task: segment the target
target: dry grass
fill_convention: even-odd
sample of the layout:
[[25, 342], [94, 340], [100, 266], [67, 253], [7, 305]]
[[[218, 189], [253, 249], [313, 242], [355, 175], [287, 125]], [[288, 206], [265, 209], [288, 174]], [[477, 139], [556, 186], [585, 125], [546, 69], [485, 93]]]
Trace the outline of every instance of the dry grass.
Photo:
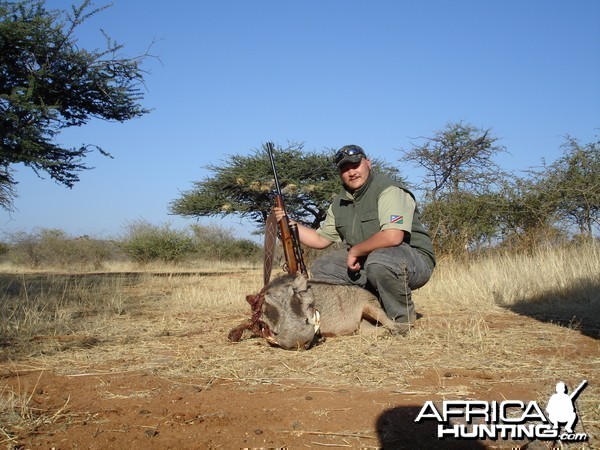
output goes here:
[[[77, 276], [20, 274], [0, 274], [0, 343], [5, 365], [41, 368], [68, 375], [116, 371], [148, 373], [177, 381], [207, 386], [216, 381], [233, 383], [247, 390], [258, 384], [267, 384], [278, 390], [297, 382], [325, 388], [344, 386], [386, 389], [393, 393], [434, 395], [438, 398], [477, 398], [487, 391], [491, 397], [506, 388], [523, 385], [539, 402], [545, 402], [559, 379], [572, 386], [587, 378], [591, 382], [579, 401], [578, 408], [587, 433], [600, 438], [600, 390], [595, 386], [600, 360], [599, 335], [600, 325], [600, 245], [594, 244], [580, 247], [540, 251], [532, 256], [499, 256], [470, 263], [441, 263], [429, 285], [414, 293], [417, 309], [423, 316], [418, 326], [404, 339], [382, 333], [331, 339], [306, 352], [289, 352], [270, 347], [260, 339], [248, 339], [234, 345], [226, 340], [227, 332], [250, 314], [244, 297], [261, 289], [261, 270], [238, 267], [202, 267], [200, 276], [178, 267], [176, 272], [156, 268], [146, 273]], [[0, 414], [27, 417], [27, 395], [5, 388], [0, 390]], [[8, 440], [16, 429], [4, 430]]]
[[[32, 397], [37, 387], [37, 383], [30, 392], [19, 385], [16, 390], [5, 385], [0, 392], [0, 443], [7, 444], [9, 449], [19, 445], [16, 437], [20, 431], [27, 432], [42, 425], [52, 424], [62, 417], [69, 401], [67, 400], [63, 407], [49, 414], [47, 412], [32, 405]], [[41, 372], [38, 382], [42, 375]]]
[[[487, 309], [495, 304], [510, 305], [546, 295], [549, 297], [575, 287], [583, 280], [587, 280], [589, 284], [600, 282], [600, 245], [596, 244], [550, 249], [540, 249], [530, 255], [502, 255], [478, 260], [469, 264], [460, 263], [450, 264], [442, 264], [436, 269], [434, 282], [427, 285], [428, 296], [437, 299], [440, 306], [450, 304]], [[570, 300], [587, 302], [592, 291]], [[560, 295], [555, 299], [562, 300]]]

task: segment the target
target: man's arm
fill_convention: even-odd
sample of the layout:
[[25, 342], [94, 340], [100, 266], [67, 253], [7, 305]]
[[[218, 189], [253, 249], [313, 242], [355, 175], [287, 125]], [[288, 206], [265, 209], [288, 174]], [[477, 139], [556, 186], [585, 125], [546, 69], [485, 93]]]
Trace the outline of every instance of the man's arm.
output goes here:
[[347, 261], [347, 267], [354, 272], [360, 270], [361, 266], [359, 262], [360, 257], [365, 256], [378, 249], [396, 246], [401, 244], [404, 239], [404, 231], [397, 229], [386, 229], [378, 232], [364, 241], [350, 248], [348, 252]]
[[[301, 242], [309, 247], [317, 249], [322, 249], [327, 247], [332, 244], [332, 241], [326, 239], [318, 234], [315, 229], [313, 229], [297, 222], [291, 222], [296, 223], [298, 227], [299, 235]], [[278, 222], [284, 218], [285, 214], [281, 208], [275, 207], [273, 209]]]

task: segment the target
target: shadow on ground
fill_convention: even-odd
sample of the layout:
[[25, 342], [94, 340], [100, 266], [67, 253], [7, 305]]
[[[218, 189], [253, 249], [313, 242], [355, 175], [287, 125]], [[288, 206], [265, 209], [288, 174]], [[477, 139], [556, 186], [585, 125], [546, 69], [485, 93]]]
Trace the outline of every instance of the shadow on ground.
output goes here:
[[396, 407], [385, 411], [377, 418], [376, 429], [380, 444], [382, 449], [419, 449], [423, 450], [436, 449], [470, 449], [477, 450], [486, 448], [481, 442], [474, 440], [459, 440], [451, 438], [446, 438], [442, 440], [438, 439], [437, 435], [438, 431], [438, 423], [434, 420], [425, 420], [415, 423], [415, 419], [419, 414], [421, 407]]
[[600, 340], [600, 276], [596, 280], [587, 278], [578, 280], [570, 285], [558, 290], [547, 291], [540, 295], [510, 304], [503, 304], [500, 300], [499, 305], [521, 315], [527, 316], [543, 322], [551, 323], [577, 330], [585, 335]]

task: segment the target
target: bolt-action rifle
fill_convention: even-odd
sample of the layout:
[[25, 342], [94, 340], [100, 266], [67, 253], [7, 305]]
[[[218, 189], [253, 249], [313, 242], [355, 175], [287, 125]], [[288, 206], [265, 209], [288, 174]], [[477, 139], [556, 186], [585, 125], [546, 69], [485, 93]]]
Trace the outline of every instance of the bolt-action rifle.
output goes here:
[[289, 274], [294, 275], [300, 273], [306, 275], [307, 272], [303, 258], [303, 253], [300, 244], [299, 233], [297, 224], [290, 222], [285, 209], [282, 192], [279, 183], [273, 152], [273, 143], [267, 141], [266, 146], [270, 160], [274, 177], [276, 190], [275, 205], [283, 210], [285, 214], [282, 220], [278, 222], [279, 236], [282, 243], [286, 262], [284, 268]]

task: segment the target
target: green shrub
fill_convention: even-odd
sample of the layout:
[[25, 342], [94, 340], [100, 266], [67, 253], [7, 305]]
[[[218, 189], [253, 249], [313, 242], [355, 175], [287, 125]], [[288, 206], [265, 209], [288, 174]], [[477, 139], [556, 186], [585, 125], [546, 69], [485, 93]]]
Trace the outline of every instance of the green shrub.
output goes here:
[[228, 229], [214, 225], [207, 226], [199, 225], [193, 225], [191, 228], [195, 238], [195, 244], [196, 252], [199, 257], [215, 260], [224, 261], [245, 260], [252, 261], [256, 261], [262, 258], [262, 246], [248, 239], [239, 239], [234, 236], [232, 231]]
[[93, 239], [87, 236], [76, 238], [72, 238], [63, 231], [58, 229], [48, 229], [40, 228], [30, 233], [24, 232], [18, 232], [8, 235], [11, 243], [8, 254], [10, 261], [17, 265], [23, 265], [33, 268], [46, 267], [66, 269], [64, 268], [86, 269], [91, 268], [98, 269], [115, 254], [115, 247], [113, 242]]
[[168, 224], [162, 225], [153, 225], [145, 221], [138, 221], [129, 225], [127, 235], [121, 240], [121, 247], [124, 253], [134, 261], [141, 264], [146, 264], [152, 262], [165, 262], [169, 263], [182, 261], [194, 251], [194, 242], [191, 236], [184, 231], [172, 230]]
[[0, 242], [0, 257], [5, 255], [9, 253], [10, 248], [9, 244], [8, 244], [4, 242]]

